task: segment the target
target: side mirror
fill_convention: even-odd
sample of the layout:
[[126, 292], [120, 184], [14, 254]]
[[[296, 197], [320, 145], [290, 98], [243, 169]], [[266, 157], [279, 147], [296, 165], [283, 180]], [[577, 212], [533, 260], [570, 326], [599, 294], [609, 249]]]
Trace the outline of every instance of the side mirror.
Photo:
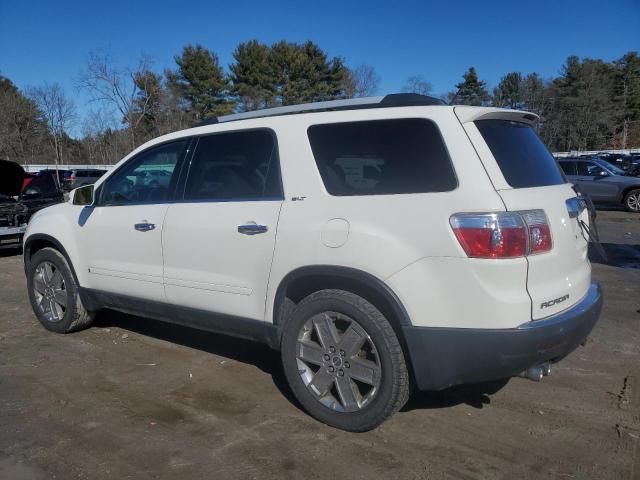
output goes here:
[[608, 172], [604, 171], [601, 171], [599, 175], [602, 177], [608, 176], [609, 175]]
[[88, 206], [93, 205], [94, 201], [94, 186], [95, 185], [91, 184], [80, 187], [76, 189], [72, 192], [72, 205]]

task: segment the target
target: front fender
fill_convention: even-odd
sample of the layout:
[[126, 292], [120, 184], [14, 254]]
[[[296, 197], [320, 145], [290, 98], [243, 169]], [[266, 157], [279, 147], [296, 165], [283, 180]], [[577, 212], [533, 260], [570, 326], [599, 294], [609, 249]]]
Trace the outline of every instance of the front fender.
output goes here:
[[23, 239], [25, 267], [36, 248], [46, 242], [52, 245], [63, 253], [71, 265], [79, 285], [85, 285], [87, 281], [87, 268], [82, 260], [76, 235], [82, 212], [85, 207], [73, 205], [69, 203], [62, 203], [40, 210], [30, 220]]

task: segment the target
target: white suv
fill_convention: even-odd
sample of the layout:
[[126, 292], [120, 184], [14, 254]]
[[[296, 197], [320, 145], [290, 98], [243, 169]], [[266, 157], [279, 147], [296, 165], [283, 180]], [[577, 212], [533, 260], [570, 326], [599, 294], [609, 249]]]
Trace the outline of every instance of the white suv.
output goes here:
[[[587, 252], [588, 212], [532, 128], [537, 117], [527, 112], [478, 107], [451, 107], [427, 96], [399, 95], [285, 107], [222, 117], [207, 124], [154, 139], [134, 151], [94, 185], [74, 190], [71, 201], [39, 212], [32, 219], [25, 234], [24, 253], [30, 299], [37, 317], [48, 330], [65, 333], [89, 326], [96, 310], [108, 308], [260, 341], [280, 350], [285, 373], [296, 397], [310, 414], [326, 423], [346, 430], [362, 431], [374, 428], [404, 405], [412, 388], [438, 390], [457, 384], [504, 378], [521, 374], [538, 380], [552, 365], [584, 342], [597, 320], [603, 303], [599, 286], [592, 282]], [[167, 182], [147, 182], [148, 172], [166, 172]]]

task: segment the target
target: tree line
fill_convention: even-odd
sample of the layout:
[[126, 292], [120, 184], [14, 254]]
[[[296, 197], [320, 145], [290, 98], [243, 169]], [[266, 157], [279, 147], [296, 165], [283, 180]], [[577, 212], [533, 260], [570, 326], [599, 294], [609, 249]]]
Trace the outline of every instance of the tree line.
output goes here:
[[[74, 79], [76, 88], [85, 91], [91, 100], [89, 113], [80, 119], [73, 98], [56, 82], [20, 90], [6, 77], [0, 76], [0, 157], [24, 163], [58, 163], [113, 164], [137, 146], [158, 135], [186, 128], [209, 117], [283, 105], [368, 96], [378, 93], [381, 77], [371, 65], [348, 66], [342, 57], [331, 57], [314, 42], [297, 43], [282, 41], [269, 45], [253, 40], [238, 45], [234, 51], [232, 63], [225, 69], [214, 52], [201, 45], [187, 45], [175, 59], [175, 67], [157, 71], [151, 58], [143, 56], [133, 65], [121, 69], [107, 50], [90, 52], [85, 69]], [[640, 58], [636, 52], [629, 52], [613, 62], [570, 56], [555, 77], [546, 79], [535, 73], [508, 72], [491, 91], [473, 66], [469, 68], [452, 91], [437, 95], [450, 104], [493, 106], [527, 110], [540, 116], [539, 133], [550, 149], [561, 151], [640, 147]], [[433, 87], [424, 75], [414, 75], [407, 79], [402, 91], [434, 96]]]

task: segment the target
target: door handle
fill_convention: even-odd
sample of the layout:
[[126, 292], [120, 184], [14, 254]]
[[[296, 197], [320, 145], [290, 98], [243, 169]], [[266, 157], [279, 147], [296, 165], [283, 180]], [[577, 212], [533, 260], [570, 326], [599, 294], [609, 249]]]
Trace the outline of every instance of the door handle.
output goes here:
[[141, 222], [143, 223], [136, 223], [134, 226], [135, 230], [143, 232], [149, 231], [155, 229], [155, 224], [146, 222]]
[[241, 225], [237, 227], [237, 231], [242, 234], [249, 235], [254, 235], [268, 232], [268, 227], [265, 225], [258, 225], [254, 223], [249, 223], [247, 224]]

